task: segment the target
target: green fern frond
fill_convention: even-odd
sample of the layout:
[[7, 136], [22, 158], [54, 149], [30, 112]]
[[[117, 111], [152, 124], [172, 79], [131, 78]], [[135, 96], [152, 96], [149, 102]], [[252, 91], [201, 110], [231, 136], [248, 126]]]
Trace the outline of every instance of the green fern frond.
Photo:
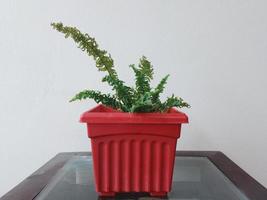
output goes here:
[[167, 82], [168, 77], [169, 79], [169, 74], [167, 75], [163, 78], [161, 80], [154, 90], [152, 92], [152, 100], [154, 103], [158, 101], [159, 99], [160, 94], [162, 93], [164, 89]]
[[103, 94], [99, 91], [91, 90], [84, 90], [75, 95], [70, 101], [71, 102], [78, 100], [88, 99], [86, 98], [92, 99], [97, 103], [101, 103], [108, 106], [116, 109], [120, 109], [124, 111], [125, 109], [123, 105], [118, 101], [117, 100], [115, 97], [108, 94]]
[[86, 51], [88, 55], [93, 57], [96, 63], [96, 67], [97, 67], [99, 71], [104, 71], [108, 72], [107, 78], [104, 78], [106, 82], [108, 82], [113, 88], [113, 90], [115, 90], [119, 100], [121, 100], [127, 106], [131, 106], [131, 96], [130, 98], [127, 92], [128, 92], [130, 87], [126, 86], [123, 81], [119, 80], [117, 73], [114, 68], [114, 64], [113, 60], [110, 55], [104, 50], [99, 49], [99, 47], [97, 43], [94, 38], [89, 36], [87, 33], [83, 33], [81, 32], [75, 27], [64, 26], [62, 23], [52, 23], [51, 26], [58, 31], [64, 34], [66, 38], [71, 37], [78, 45], [78, 47], [84, 51]]
[[99, 49], [99, 47], [97, 43], [94, 38], [89, 36], [87, 33], [82, 33], [75, 27], [64, 26], [61, 22], [59, 23], [51, 23], [51, 26], [58, 31], [64, 34], [66, 38], [70, 37], [78, 44], [78, 48], [79, 48], [83, 51], [85, 51], [88, 55], [93, 57], [96, 62], [96, 66], [99, 70], [100, 71], [104, 71], [108, 72], [110, 76], [115, 77], [117, 77], [117, 73], [114, 69], [114, 62], [110, 55], [104, 50]]
[[151, 100], [151, 94], [148, 92], [142, 95], [136, 100], [134, 104], [130, 110], [130, 112], [155, 112], [155, 108]]
[[190, 105], [183, 100], [183, 99], [179, 97], [175, 97], [173, 94], [170, 98], [169, 96], [166, 101], [162, 104], [161, 111], [164, 112], [168, 110], [173, 107], [177, 107], [180, 108], [185, 107], [190, 108]]
[[132, 88], [125, 85], [124, 82], [118, 79], [113, 79], [109, 74], [102, 79], [102, 82], [107, 82], [112, 88], [116, 93], [116, 95], [117, 99], [124, 103], [126, 107], [131, 107], [131, 106], [133, 102], [133, 94], [134, 92]]
[[132, 68], [135, 74], [135, 90], [136, 90], [135, 94], [137, 97], [138, 99], [142, 94], [143, 96], [146, 92], [150, 92], [151, 91], [150, 82], [153, 78], [153, 68], [151, 64], [144, 55], [140, 60], [138, 67], [138, 68], [134, 65], [130, 65], [130, 68]]
[[137, 98], [142, 95], [144, 95], [145, 92], [149, 92], [150, 90], [150, 86], [149, 79], [147, 79], [145, 75], [141, 72], [141, 70], [137, 68], [133, 65], [130, 65], [130, 68], [132, 68], [135, 74], [135, 94], [136, 98]]
[[153, 78], [153, 67], [146, 57], [145, 56], [141, 56], [143, 57], [140, 60], [139, 66], [140, 72], [147, 78], [145, 79], [152, 80]]

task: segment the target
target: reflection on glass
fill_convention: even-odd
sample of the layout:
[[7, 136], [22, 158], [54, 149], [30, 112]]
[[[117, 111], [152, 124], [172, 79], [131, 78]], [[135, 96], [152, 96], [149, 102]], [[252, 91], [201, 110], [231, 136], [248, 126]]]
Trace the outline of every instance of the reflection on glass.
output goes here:
[[[248, 200], [232, 183], [228, 178], [224, 176], [222, 172], [215, 167], [206, 157], [176, 157], [174, 172], [172, 191], [169, 194], [165, 199], [176, 200]], [[57, 174], [53, 179], [35, 199], [40, 200], [89, 200], [100, 199], [94, 189], [94, 182], [92, 172], [92, 161], [91, 156], [74, 156]], [[160, 199], [161, 198], [150, 197], [146, 194], [118, 194], [115, 199], [127, 199], [150, 200]], [[113, 199], [115, 198], [102, 198], [105, 199]]]

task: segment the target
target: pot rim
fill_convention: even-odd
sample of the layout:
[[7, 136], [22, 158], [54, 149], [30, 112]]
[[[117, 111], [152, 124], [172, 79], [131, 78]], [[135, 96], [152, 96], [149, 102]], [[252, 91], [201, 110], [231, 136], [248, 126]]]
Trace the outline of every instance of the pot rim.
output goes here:
[[174, 108], [172, 108], [166, 113], [134, 113], [122, 112], [103, 105], [102, 104], [98, 104], [98, 105], [91, 109], [83, 113], [80, 118], [80, 122], [84, 123], [97, 124], [118, 124], [116, 123], [125, 124], [175, 124], [188, 123], [188, 117], [185, 113], [181, 112]]

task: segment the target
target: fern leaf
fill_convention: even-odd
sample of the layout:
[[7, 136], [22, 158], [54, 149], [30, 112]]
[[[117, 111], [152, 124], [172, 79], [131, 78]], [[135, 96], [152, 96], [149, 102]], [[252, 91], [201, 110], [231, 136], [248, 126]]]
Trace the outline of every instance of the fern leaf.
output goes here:
[[104, 71], [108, 72], [110, 76], [117, 77], [117, 74], [114, 68], [114, 62], [110, 55], [104, 50], [99, 49], [99, 47], [97, 43], [94, 38], [89, 36], [87, 33], [82, 33], [75, 27], [64, 26], [61, 22], [59, 23], [51, 23], [51, 26], [58, 31], [64, 34], [66, 38], [70, 37], [78, 44], [78, 48], [79, 48], [83, 51], [85, 51], [88, 55], [93, 57], [96, 63], [96, 67], [97, 67], [99, 71]]
[[160, 82], [153, 91], [152, 94], [152, 100], [154, 103], [158, 101], [159, 101], [159, 97], [160, 95], [163, 91], [167, 82], [167, 80], [169, 76], [169, 74], [167, 75], [163, 78], [162, 79]]
[[135, 102], [135, 103], [130, 110], [130, 112], [154, 112], [155, 110], [154, 106], [151, 100], [151, 96], [149, 92], [145, 93], [145, 94], [140, 96]]
[[150, 82], [153, 78], [153, 68], [151, 64], [144, 55], [140, 60], [138, 67], [135, 67], [135, 65], [130, 65], [130, 68], [132, 68], [135, 74], [135, 94], [137, 97], [138, 98], [143, 95], [147, 92], [150, 92], [151, 88], [150, 86]]
[[153, 67], [146, 57], [144, 56], [142, 56], [141, 60], [140, 58], [139, 68], [141, 72], [149, 81], [153, 79]]
[[125, 107], [118, 101], [117, 100], [115, 97], [108, 94], [102, 94], [101, 92], [92, 90], [85, 90], [81, 92], [80, 92], [73, 97], [70, 101], [71, 102], [78, 100], [88, 99], [86, 98], [92, 99], [97, 103], [101, 103], [108, 106], [113, 108], [118, 109], [118, 108], [124, 111], [125, 111]]
[[137, 98], [142, 95], [144, 95], [145, 92], [149, 92], [150, 90], [150, 85], [149, 80], [143, 75], [145, 74], [142, 74], [141, 70], [135, 67], [134, 65], [130, 65], [130, 68], [132, 68], [135, 74], [135, 95]]
[[173, 94], [172, 96], [167, 98], [167, 99], [162, 105], [161, 110], [162, 112], [166, 112], [169, 109], [173, 107], [177, 107], [180, 108], [185, 107], [190, 108], [190, 105], [183, 100], [183, 99], [179, 97], [175, 97]]
[[133, 100], [133, 94], [134, 92], [132, 88], [125, 85], [124, 82], [118, 79], [113, 79], [109, 74], [102, 79], [102, 82], [107, 82], [112, 88], [116, 93], [116, 96], [119, 101], [123, 102], [124, 105], [128, 108], [130, 108], [132, 106]]

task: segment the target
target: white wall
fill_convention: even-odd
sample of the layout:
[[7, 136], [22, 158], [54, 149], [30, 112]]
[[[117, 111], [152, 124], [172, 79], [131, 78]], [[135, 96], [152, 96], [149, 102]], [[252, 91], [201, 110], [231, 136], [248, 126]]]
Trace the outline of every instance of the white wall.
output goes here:
[[267, 110], [266, 106], [267, 98], [266, 90], [267, 84], [266, 74], [267, 54], [267, 1], [225, 1], [213, 0], [199, 1], [129, 0], [109, 1], [97, 0], [93, 1], [83, 0], [68, 1], [64, 0], [41, 0], [0, 0], [0, 7], [0, 158], [0, 196], [6, 192], [60, 151], [88, 151], [89, 147], [85, 126], [78, 122], [79, 115], [95, 104], [91, 101], [69, 104], [68, 99], [79, 90], [87, 88], [109, 89], [99, 81], [103, 74], [97, 71], [92, 60], [85, 55], [69, 40], [65, 40], [62, 35], [51, 29], [50, 22], [61, 21], [69, 25], [74, 25], [96, 37], [102, 47], [108, 50], [114, 58], [119, 73], [128, 83], [132, 83], [133, 76], [129, 74], [128, 64], [136, 63], [141, 55], [146, 55], [155, 66], [156, 82], [167, 73], [171, 75], [165, 95], [174, 93], [183, 97], [192, 104], [192, 109], [184, 111], [190, 116], [190, 124], [184, 126], [181, 140], [179, 142], [178, 149], [189, 150], [219, 150], [223, 152], [264, 185], [267, 186]]

